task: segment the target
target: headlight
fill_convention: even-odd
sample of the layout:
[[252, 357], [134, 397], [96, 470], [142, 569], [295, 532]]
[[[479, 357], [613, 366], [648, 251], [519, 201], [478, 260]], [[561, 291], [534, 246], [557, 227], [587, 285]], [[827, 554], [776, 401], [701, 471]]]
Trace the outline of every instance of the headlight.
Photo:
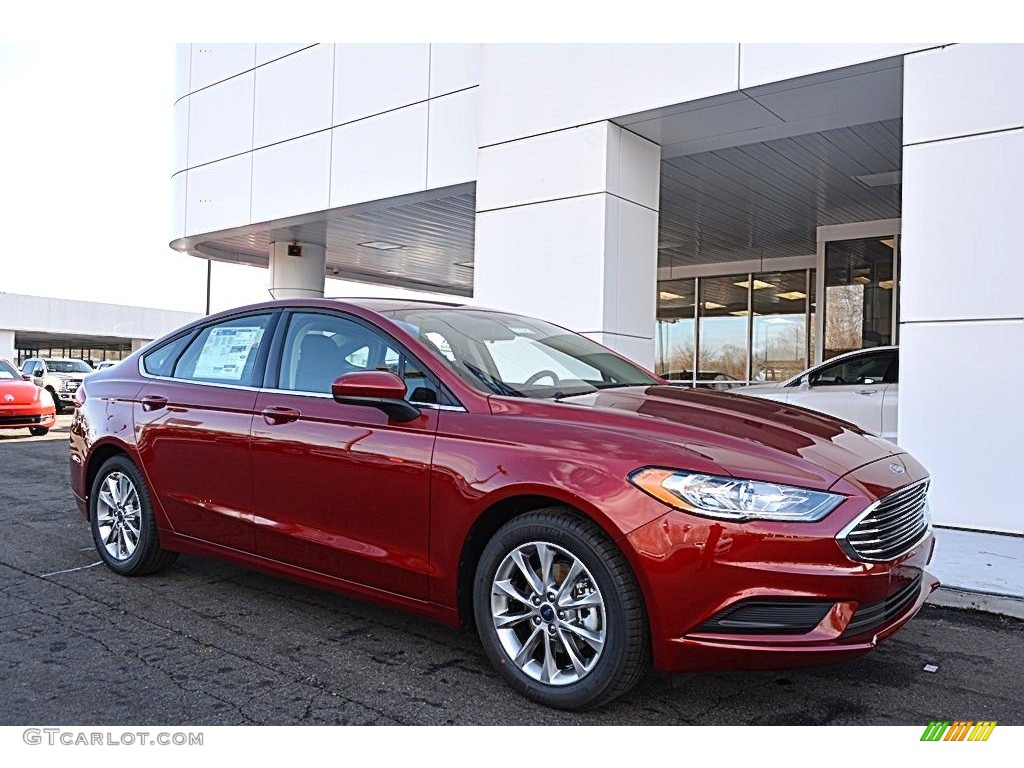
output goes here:
[[632, 483], [650, 495], [675, 508], [706, 516], [736, 521], [761, 520], [793, 522], [813, 522], [823, 519], [846, 498], [835, 494], [761, 481], [655, 468], [645, 468], [632, 473], [629, 478]]

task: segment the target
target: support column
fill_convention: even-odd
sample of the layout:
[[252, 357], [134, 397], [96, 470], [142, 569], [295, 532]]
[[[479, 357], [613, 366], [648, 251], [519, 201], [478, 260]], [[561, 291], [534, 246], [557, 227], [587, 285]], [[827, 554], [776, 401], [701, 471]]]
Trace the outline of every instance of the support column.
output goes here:
[[131, 352], [137, 351], [147, 344], [152, 340], [150, 339], [143, 339], [133, 338], [131, 341]]
[[586, 335], [647, 367], [653, 366], [654, 346], [660, 146], [605, 121], [480, 149], [477, 194], [474, 297], [478, 304], [544, 318]]
[[0, 358], [5, 358], [10, 360], [17, 366], [17, 351], [15, 345], [15, 332], [12, 330], [0, 329]]
[[325, 282], [326, 254], [324, 246], [308, 243], [296, 243], [283, 241], [272, 243], [269, 256], [269, 275], [268, 290], [275, 299], [313, 297], [322, 298], [324, 294]]

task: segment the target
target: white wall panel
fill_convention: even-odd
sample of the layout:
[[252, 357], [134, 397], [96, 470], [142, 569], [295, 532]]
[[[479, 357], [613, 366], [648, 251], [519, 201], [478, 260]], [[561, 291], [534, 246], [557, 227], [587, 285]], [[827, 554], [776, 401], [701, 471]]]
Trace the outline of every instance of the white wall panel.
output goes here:
[[427, 188], [435, 188], [475, 180], [477, 176], [477, 126], [478, 88], [464, 91], [429, 101], [428, 163]]
[[250, 72], [206, 89], [190, 97], [188, 164], [192, 167], [250, 150], [252, 145], [254, 73]]
[[170, 235], [171, 241], [185, 236], [186, 214], [186, 192], [187, 172], [181, 172], [171, 177], [172, 189]]
[[309, 46], [309, 43], [256, 43], [256, 49], [255, 62], [257, 66], [261, 65], [273, 60], [290, 54]]
[[[608, 195], [605, 225], [606, 249], [603, 330], [610, 330], [620, 334], [653, 340], [655, 330], [658, 212], [612, 195]], [[653, 356], [643, 364], [652, 365]]]
[[175, 102], [174, 107], [172, 143], [173, 141], [172, 168], [173, 174], [187, 167], [188, 163], [189, 117], [190, 97], [186, 96]]
[[732, 44], [620, 45], [542, 45], [508, 44], [483, 46], [481, 65], [481, 106], [480, 141], [483, 146], [599, 120], [633, 113], [735, 90], [738, 82], [738, 45]]
[[1024, 45], [962, 44], [911, 55], [905, 59], [904, 143], [909, 144], [1002, 129], [1024, 126], [1024, 98], [1021, 93], [1020, 83], [1024, 78]]
[[335, 59], [334, 101], [333, 124], [340, 124], [425, 100], [428, 96], [429, 80], [429, 44], [337, 44]]
[[250, 187], [252, 163], [252, 155], [248, 153], [188, 171], [188, 193], [186, 215], [186, 235], [209, 232], [244, 225], [250, 223]]
[[[904, 324], [901, 329], [899, 423], [900, 444], [925, 465], [933, 479], [931, 498], [933, 517], [938, 524], [1023, 533], [1024, 523], [1018, 505], [1007, 501], [1007, 485], [1020, 476], [1023, 464], [1020, 437], [1024, 432], [1024, 401], [1021, 383], [1024, 379], [1024, 320], [1007, 322]], [[963, 385], [950, 386], [952, 375]], [[973, 373], [983, 378], [970, 383]]]
[[481, 149], [478, 154], [480, 183], [477, 190], [476, 207], [480, 211], [605, 191], [607, 178], [608, 123], [602, 122], [555, 132]]
[[325, 131], [255, 151], [253, 155], [252, 182], [252, 222], [260, 222], [329, 208], [331, 132]]
[[190, 92], [191, 48], [191, 44], [187, 43], [178, 43], [175, 47], [175, 99], [178, 99]]
[[254, 147], [259, 147], [329, 128], [332, 116], [333, 44], [322, 44], [260, 67], [255, 71], [255, 102]]
[[255, 44], [213, 43], [192, 43], [191, 49], [190, 93], [251, 69], [255, 66]]
[[480, 54], [481, 46], [477, 44], [431, 44], [430, 49], [430, 76], [429, 93], [431, 97], [442, 95], [480, 84]]
[[[546, 319], [577, 331], [603, 331], [604, 260], [605, 254], [605, 195], [589, 196], [476, 214], [474, 302]], [[570, 285], [574, 300], [564, 300]]]
[[333, 140], [330, 207], [334, 207], [359, 202], [369, 201], [426, 189], [427, 139], [427, 105], [424, 103], [338, 127], [332, 130]]
[[745, 89], [765, 84], [890, 57], [902, 55], [931, 47], [935, 44], [910, 43], [848, 44], [825, 43], [819, 44], [788, 43], [780, 44], [745, 44], [740, 45], [740, 87]]
[[1020, 252], [1020, 213], [1024, 208], [1024, 131], [1016, 131], [907, 147], [904, 151], [902, 231], [901, 319], [908, 320], [991, 318], [1024, 316], [1024, 260]]
[[660, 146], [629, 131], [609, 123], [608, 176], [607, 190], [616, 195], [649, 208], [658, 209], [660, 194], [660, 171], [661, 155]]

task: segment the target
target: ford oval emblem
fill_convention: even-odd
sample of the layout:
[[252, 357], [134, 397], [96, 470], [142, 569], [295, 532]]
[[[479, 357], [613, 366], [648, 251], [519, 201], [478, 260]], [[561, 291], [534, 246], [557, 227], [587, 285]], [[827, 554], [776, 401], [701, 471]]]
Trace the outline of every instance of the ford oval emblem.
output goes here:
[[902, 465], [896, 463], [892, 463], [888, 466], [892, 472], [896, 474], [904, 474], [906, 470]]

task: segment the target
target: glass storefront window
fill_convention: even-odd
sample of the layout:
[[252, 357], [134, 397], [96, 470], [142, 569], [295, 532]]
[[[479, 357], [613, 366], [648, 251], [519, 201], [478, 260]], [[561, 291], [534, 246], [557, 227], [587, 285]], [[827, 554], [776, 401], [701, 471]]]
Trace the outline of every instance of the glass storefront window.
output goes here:
[[780, 381], [791, 377], [806, 369], [814, 358], [813, 336], [815, 304], [813, 268], [787, 271], [667, 280], [658, 283], [657, 318], [655, 345], [655, 372], [671, 380], [705, 388], [724, 389], [751, 381]]
[[695, 357], [695, 280], [691, 279], [661, 281], [658, 286], [656, 340], [656, 372], [671, 380], [692, 381]]
[[750, 312], [748, 297], [749, 274], [700, 279], [698, 306], [700, 347], [698, 365], [698, 379], [704, 380], [709, 376], [723, 375], [738, 381], [746, 381], [748, 377], [747, 367]]
[[807, 369], [807, 271], [754, 274], [753, 298], [752, 379], [756, 381], [783, 381]]
[[894, 237], [874, 238], [827, 242], [825, 254], [825, 310], [824, 359], [849, 351], [876, 346], [892, 344], [894, 327], [893, 308], [894, 263], [896, 242]]

